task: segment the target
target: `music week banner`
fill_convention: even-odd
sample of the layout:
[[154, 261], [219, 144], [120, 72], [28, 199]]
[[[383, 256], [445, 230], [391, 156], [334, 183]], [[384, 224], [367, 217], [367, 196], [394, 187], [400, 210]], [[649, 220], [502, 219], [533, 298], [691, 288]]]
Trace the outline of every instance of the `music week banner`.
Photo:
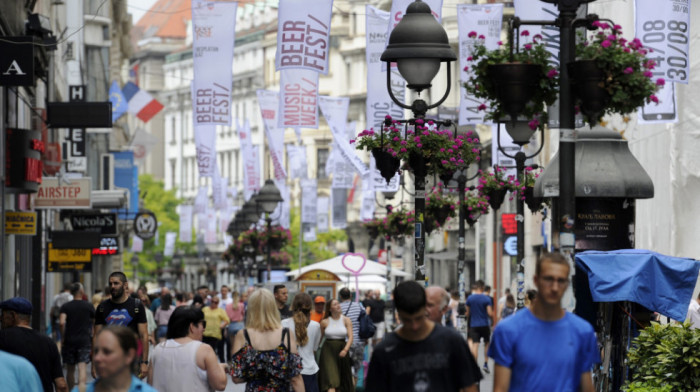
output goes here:
[[257, 90], [257, 96], [268, 142], [268, 146], [272, 159], [274, 171], [274, 178], [278, 180], [285, 179], [287, 176], [283, 165], [284, 143], [284, 128], [279, 128], [277, 125], [278, 112], [280, 99], [278, 92], [267, 90]]
[[253, 146], [251, 138], [251, 133], [249, 121], [245, 120], [243, 124], [238, 126], [238, 135], [239, 137], [243, 163], [243, 184], [244, 200], [249, 200], [252, 195], [260, 189], [261, 177], [259, 158], [259, 149], [257, 146]]
[[298, 128], [307, 128], [318, 129], [318, 97], [319, 75], [317, 72], [311, 71], [304, 69], [286, 69], [280, 71], [280, 87], [279, 110], [277, 126], [282, 129], [287, 127]]

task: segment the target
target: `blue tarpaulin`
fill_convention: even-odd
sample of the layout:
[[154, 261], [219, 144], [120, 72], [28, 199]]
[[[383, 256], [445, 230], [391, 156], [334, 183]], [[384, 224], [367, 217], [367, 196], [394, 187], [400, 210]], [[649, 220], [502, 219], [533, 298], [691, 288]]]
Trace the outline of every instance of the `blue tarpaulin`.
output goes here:
[[680, 321], [685, 320], [687, 312], [698, 277], [700, 262], [693, 259], [667, 256], [648, 250], [629, 249], [612, 251], [588, 251], [576, 254], [576, 264], [587, 272], [592, 299], [597, 302], [631, 301], [642, 305], [651, 310]]

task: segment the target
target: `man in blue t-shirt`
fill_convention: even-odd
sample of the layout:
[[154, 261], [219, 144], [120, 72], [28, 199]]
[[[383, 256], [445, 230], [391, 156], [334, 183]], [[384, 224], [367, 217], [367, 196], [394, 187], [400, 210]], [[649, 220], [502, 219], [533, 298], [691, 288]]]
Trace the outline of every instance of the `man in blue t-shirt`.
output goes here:
[[468, 298], [466, 303], [467, 309], [467, 315], [470, 320], [468, 336], [468, 341], [471, 353], [477, 361], [478, 359], [478, 349], [482, 338], [484, 342], [484, 357], [485, 361], [482, 369], [487, 373], [489, 373], [487, 354], [490, 340], [491, 331], [490, 326], [493, 313], [492, 299], [483, 293], [485, 285], [483, 280], [478, 280], [472, 293]]
[[534, 282], [537, 288], [537, 296], [530, 309], [522, 308], [513, 315], [501, 321], [495, 329], [491, 346], [488, 355], [495, 360], [494, 392], [543, 391], [571, 391], [594, 392], [591, 372], [593, 365], [600, 361], [594, 330], [590, 324], [576, 315], [567, 312], [561, 306], [561, 300], [570, 282], [569, 277], [570, 265], [565, 257], [557, 253], [546, 253], [537, 261]]

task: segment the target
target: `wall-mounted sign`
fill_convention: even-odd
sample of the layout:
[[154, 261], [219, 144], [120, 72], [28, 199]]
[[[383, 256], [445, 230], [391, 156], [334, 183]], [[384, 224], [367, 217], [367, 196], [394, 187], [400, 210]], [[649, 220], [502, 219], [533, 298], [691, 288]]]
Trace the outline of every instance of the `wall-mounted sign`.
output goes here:
[[39, 209], [44, 208], [51, 208], [55, 209], [70, 208], [74, 209], [81, 208], [91, 208], [91, 177], [73, 178], [60, 181], [57, 177], [48, 177], [43, 179], [36, 195], [34, 207]]
[[575, 225], [576, 250], [610, 250], [634, 248], [635, 226], [635, 201], [631, 199], [612, 198], [608, 199], [594, 198], [576, 198], [576, 207], [577, 211]]
[[503, 230], [503, 234], [508, 235], [513, 235], [517, 234], [517, 223], [515, 219], [516, 214], [512, 213], [504, 213], [501, 215], [501, 219]]
[[36, 231], [37, 223], [36, 225], [37, 216], [36, 212], [23, 212], [5, 211], [5, 234], [10, 235], [36, 235]]
[[9, 192], [36, 192], [42, 180], [43, 164], [41, 156], [44, 151], [44, 145], [40, 131], [29, 130], [25, 129], [8, 128], [6, 131], [6, 175], [5, 184]]
[[134, 219], [134, 231], [135, 235], [144, 240], [151, 239], [155, 235], [157, 228], [157, 221], [156, 217], [152, 212], [148, 211], [139, 211], [136, 215]]
[[310, 270], [299, 276], [296, 280], [303, 281], [340, 281], [341, 279], [335, 274], [329, 271], [317, 269], [313, 270]]
[[509, 236], [504, 240], [503, 244], [504, 248], [504, 252], [510, 256], [517, 256], [517, 236]]
[[91, 262], [92, 260], [91, 249], [54, 249], [50, 242], [48, 245], [47, 272], [80, 271], [91, 271]]
[[103, 236], [100, 240], [100, 247], [92, 249], [92, 255], [115, 255], [120, 253], [119, 243], [117, 237], [107, 236]]
[[91, 231], [98, 232], [105, 235], [113, 235], [117, 234], [117, 213], [72, 213], [66, 217], [68, 218], [74, 231]]
[[0, 85], [5, 86], [32, 86], [35, 84], [34, 73], [34, 45], [29, 43], [34, 42], [34, 37], [28, 36], [20, 36], [16, 37], [4, 37], [0, 43], [0, 51], [3, 55], [0, 58]]

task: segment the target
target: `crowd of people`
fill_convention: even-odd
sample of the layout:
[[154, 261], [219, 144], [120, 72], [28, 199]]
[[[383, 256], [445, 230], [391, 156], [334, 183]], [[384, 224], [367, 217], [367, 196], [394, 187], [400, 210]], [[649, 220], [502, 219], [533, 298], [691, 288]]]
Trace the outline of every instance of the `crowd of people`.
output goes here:
[[[476, 391], [484, 373], [491, 373], [487, 360], [481, 367], [476, 363], [481, 343], [484, 357], [494, 359], [494, 391], [565, 390], [592, 391], [591, 368], [599, 359], [593, 327], [561, 307], [561, 299], [569, 283], [569, 263], [559, 254], [545, 254], [537, 263], [534, 281], [537, 291], [527, 292], [527, 307], [516, 309], [513, 295], [508, 291], [495, 303], [483, 281], [476, 281], [464, 305], [459, 305], [459, 294], [434, 285], [426, 288], [414, 281], [400, 282], [392, 292], [393, 298], [383, 298], [378, 291], [367, 291], [360, 302], [347, 287], [339, 290], [336, 298], [297, 292], [289, 302], [289, 287], [279, 284], [272, 290], [251, 287], [244, 292], [232, 292], [225, 285], [216, 293], [204, 285], [190, 294], [165, 289], [150, 297], [144, 287], [132, 290], [123, 272], [113, 272], [109, 277], [109, 286], [98, 301], [89, 302], [81, 283], [68, 284], [54, 299], [54, 340], [30, 328], [32, 304], [20, 296], [0, 303], [2, 326], [0, 333], [0, 374], [8, 391], [112, 391], [199, 391], [224, 390], [229, 381], [246, 384], [246, 391], [354, 391], [361, 379], [365, 391]], [[364, 340], [360, 327], [365, 316], [377, 327], [372, 337]], [[88, 382], [87, 365], [90, 361], [94, 381]], [[460, 331], [469, 330], [465, 340]]]

